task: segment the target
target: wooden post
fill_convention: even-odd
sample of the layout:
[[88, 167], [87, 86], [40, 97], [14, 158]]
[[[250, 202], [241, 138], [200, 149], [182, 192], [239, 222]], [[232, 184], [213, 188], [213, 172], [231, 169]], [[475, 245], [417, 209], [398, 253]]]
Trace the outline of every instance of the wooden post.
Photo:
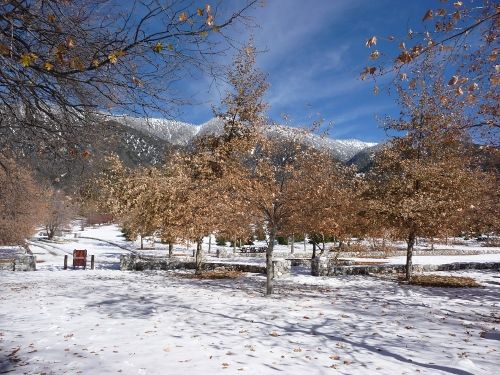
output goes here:
[[65, 255], [64, 258], [64, 270], [67, 270], [68, 256], [69, 255]]
[[94, 255], [91, 255], [91, 270], [94, 270], [95, 268], [95, 260]]

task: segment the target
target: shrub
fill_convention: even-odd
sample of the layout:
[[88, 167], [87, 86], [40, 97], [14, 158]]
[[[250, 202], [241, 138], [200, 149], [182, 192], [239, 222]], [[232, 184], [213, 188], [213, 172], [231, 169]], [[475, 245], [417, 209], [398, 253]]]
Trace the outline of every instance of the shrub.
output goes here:
[[121, 230], [121, 232], [127, 241], [134, 241], [136, 237], [134, 235], [130, 229], [126, 227], [122, 227]]
[[288, 243], [288, 238], [286, 237], [279, 236], [276, 238], [279, 245], [287, 245]]
[[221, 246], [226, 246], [226, 242], [227, 242], [225, 238], [217, 236], [216, 239], [216, 245]]

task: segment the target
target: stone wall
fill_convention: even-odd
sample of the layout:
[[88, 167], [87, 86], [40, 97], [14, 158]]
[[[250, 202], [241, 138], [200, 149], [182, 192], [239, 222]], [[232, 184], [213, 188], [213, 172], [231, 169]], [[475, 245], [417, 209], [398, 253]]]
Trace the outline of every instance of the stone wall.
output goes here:
[[[306, 259], [310, 259], [312, 254], [313, 253], [296, 252], [292, 253], [288, 251], [273, 251], [273, 257], [280, 258]], [[238, 257], [260, 258], [264, 258], [266, 257], [266, 253], [244, 253], [238, 252], [234, 255]]]
[[[366, 265], [360, 266], [352, 265], [352, 262], [340, 263], [329, 257], [316, 257], [311, 264], [311, 275], [316, 276], [356, 275], [365, 275], [377, 273], [387, 274], [396, 273], [401, 273], [405, 272], [405, 265]], [[413, 265], [413, 271], [417, 273], [425, 272], [463, 270], [474, 269], [485, 269], [500, 270], [500, 262], [481, 263], [467, 262], [452, 263], [437, 265]]]
[[276, 259], [272, 261], [273, 265], [273, 278], [277, 279], [278, 278], [282, 278], [290, 275], [291, 267], [291, 262], [290, 260], [282, 259]]
[[0, 259], [0, 270], [15, 271], [36, 271], [36, 257], [32, 255], [20, 255], [13, 258], [4, 258]]
[[[120, 255], [120, 270], [134, 271], [155, 270], [193, 269], [195, 269], [195, 263], [193, 258], [187, 258], [172, 257], [174, 258], [140, 256], [131, 254], [132, 255]], [[211, 270], [222, 267], [226, 269], [246, 272], [266, 274], [266, 265], [239, 263], [211, 262], [203, 262], [203, 270]], [[290, 274], [291, 264], [290, 260], [280, 259], [273, 260], [274, 272], [274, 278], [279, 278], [284, 277]]]

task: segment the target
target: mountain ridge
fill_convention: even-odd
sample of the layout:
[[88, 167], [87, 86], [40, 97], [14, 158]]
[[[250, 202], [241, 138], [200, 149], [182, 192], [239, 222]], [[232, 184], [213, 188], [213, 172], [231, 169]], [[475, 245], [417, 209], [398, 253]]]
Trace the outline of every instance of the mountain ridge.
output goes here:
[[[114, 116], [113, 120], [126, 126], [150, 135], [157, 137], [174, 145], [181, 146], [186, 146], [194, 139], [200, 136], [221, 134], [223, 130], [223, 123], [221, 119], [217, 118], [213, 118], [199, 125], [173, 120], [157, 118], [143, 118], [127, 116]], [[347, 162], [357, 154], [364, 149], [376, 146], [378, 143], [372, 142], [368, 142], [357, 139], [336, 139], [311, 133], [304, 133], [304, 140], [305, 142], [317, 148], [329, 150], [337, 158], [343, 162]], [[271, 129], [274, 135], [282, 136], [286, 138], [291, 137], [301, 129], [283, 125], [277, 125]]]

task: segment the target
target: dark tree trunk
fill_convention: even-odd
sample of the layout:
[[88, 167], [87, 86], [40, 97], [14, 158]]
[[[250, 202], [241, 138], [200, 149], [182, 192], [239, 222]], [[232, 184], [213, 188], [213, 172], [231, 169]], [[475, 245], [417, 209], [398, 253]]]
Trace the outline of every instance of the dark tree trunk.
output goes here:
[[411, 283], [412, 273], [412, 263], [413, 249], [415, 242], [415, 233], [411, 232], [408, 237], [407, 242], [407, 249], [406, 270], [406, 280]]
[[273, 261], [273, 252], [275, 239], [276, 235], [276, 230], [271, 228], [269, 238], [269, 243], [266, 252], [266, 276], [267, 274], [266, 282], [266, 295], [269, 295], [273, 294], [273, 279], [274, 273], [272, 259]]
[[170, 259], [173, 255], [173, 243], [169, 242], [168, 247], [168, 255]]
[[234, 238], [233, 243], [233, 254], [236, 254], [236, 238]]
[[142, 251], [143, 247], [143, 237], [144, 236], [140, 235], [140, 248]]
[[209, 255], [211, 251], [211, 249], [212, 235], [209, 235], [208, 251]]
[[315, 259], [316, 257], [316, 244], [314, 241], [312, 242], [313, 248], [312, 259]]
[[291, 254], [294, 254], [294, 236], [292, 233], [291, 242]]
[[195, 274], [198, 275], [202, 273], [202, 239], [198, 239], [196, 243], [195, 263], [196, 268], [195, 269]]

